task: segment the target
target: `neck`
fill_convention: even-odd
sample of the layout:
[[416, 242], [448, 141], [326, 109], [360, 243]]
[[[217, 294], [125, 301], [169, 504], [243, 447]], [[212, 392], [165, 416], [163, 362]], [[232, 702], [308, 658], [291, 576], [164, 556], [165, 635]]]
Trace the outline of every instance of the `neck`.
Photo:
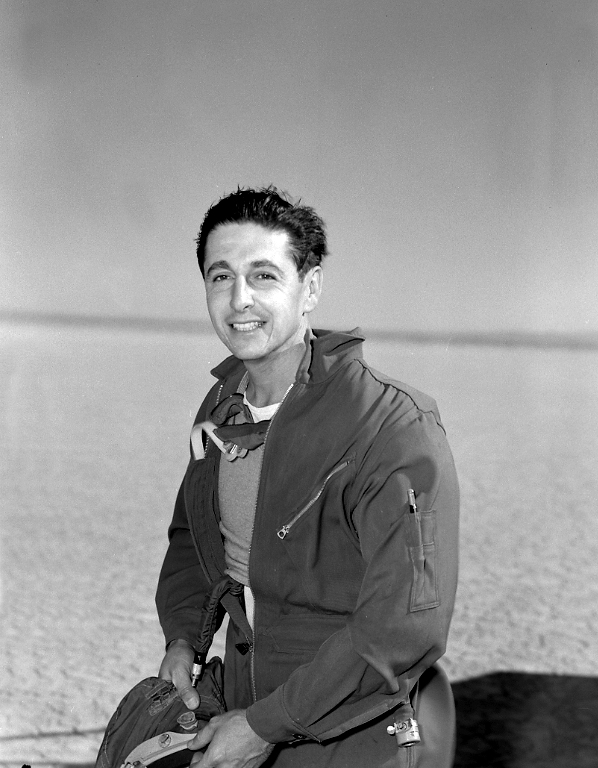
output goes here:
[[257, 407], [262, 407], [281, 402], [290, 386], [294, 383], [298, 370], [306, 351], [305, 341], [302, 341], [285, 350], [275, 360], [245, 360], [245, 366], [249, 375], [249, 380], [246, 392], [247, 398], [251, 404]]

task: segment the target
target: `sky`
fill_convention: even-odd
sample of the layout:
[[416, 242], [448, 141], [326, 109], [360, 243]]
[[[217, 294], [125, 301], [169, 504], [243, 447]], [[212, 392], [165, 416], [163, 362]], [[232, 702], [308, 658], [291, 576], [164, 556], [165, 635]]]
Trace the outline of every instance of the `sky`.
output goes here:
[[194, 257], [194, 240], [208, 205], [235, 188], [273, 183], [316, 209], [327, 223], [331, 254], [325, 267], [325, 290], [313, 323], [320, 327], [437, 331], [598, 332], [598, 6], [594, 0], [321, 0], [0, 0], [0, 310], [182, 319], [207, 318], [201, 278]]

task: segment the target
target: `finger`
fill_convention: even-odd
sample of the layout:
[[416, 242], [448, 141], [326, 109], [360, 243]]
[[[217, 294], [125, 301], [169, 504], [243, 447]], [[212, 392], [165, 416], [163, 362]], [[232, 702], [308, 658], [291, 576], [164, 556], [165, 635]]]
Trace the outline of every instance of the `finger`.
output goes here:
[[166, 658], [162, 663], [159, 670], [158, 675], [159, 678], [164, 680], [171, 681], [172, 677], [170, 671], [170, 666], [166, 662]]
[[199, 731], [187, 745], [190, 750], [197, 750], [202, 748], [211, 742], [212, 739], [216, 730], [216, 726], [210, 723], [208, 723]]

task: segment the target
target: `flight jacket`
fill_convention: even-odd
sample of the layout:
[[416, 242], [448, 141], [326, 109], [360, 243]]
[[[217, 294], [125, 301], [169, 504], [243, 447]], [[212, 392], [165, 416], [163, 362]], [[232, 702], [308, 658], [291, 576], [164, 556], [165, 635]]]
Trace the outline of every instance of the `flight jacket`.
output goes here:
[[[349, 333], [314, 331], [294, 383], [271, 422], [265, 441], [249, 563], [250, 584], [255, 600], [254, 636], [248, 645], [231, 621], [227, 642], [225, 695], [229, 708], [244, 706], [250, 726], [269, 743], [334, 739], [405, 703], [415, 682], [445, 651], [457, 584], [459, 492], [454, 463], [434, 399], [373, 369], [362, 359], [362, 336], [358, 329]], [[170, 542], [159, 579], [156, 602], [166, 642], [182, 637], [195, 646], [204, 598], [215, 576], [208, 563], [216, 558], [224, 571], [223, 548], [214, 538], [219, 536], [218, 475], [220, 452], [211, 442], [203, 459], [191, 459], [177, 499], [169, 534]], [[212, 371], [218, 380], [200, 407], [195, 424], [205, 420], [216, 403], [235, 391], [246, 369], [241, 361], [231, 356]], [[410, 488], [415, 492], [415, 506], [410, 504]]]

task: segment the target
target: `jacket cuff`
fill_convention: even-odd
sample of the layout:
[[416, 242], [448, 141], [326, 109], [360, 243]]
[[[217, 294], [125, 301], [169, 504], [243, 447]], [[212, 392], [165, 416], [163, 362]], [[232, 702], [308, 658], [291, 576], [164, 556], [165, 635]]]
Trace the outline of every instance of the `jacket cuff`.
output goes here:
[[190, 634], [186, 634], [183, 632], [177, 632], [165, 637], [165, 651], [167, 651], [172, 643], [176, 640], [185, 640], [193, 649], [197, 651], [196, 642], [196, 637], [192, 637]]
[[284, 705], [283, 698], [283, 686], [279, 686], [273, 693], [249, 706], [246, 711], [247, 721], [251, 728], [264, 740], [271, 743], [289, 742], [300, 740], [319, 740], [314, 735], [290, 717]]
[[199, 625], [199, 617], [197, 612], [186, 614], [180, 613], [169, 619], [164, 619], [162, 625], [163, 632], [166, 646], [174, 640], [179, 639], [183, 639], [196, 649], [198, 638], [197, 628]]

